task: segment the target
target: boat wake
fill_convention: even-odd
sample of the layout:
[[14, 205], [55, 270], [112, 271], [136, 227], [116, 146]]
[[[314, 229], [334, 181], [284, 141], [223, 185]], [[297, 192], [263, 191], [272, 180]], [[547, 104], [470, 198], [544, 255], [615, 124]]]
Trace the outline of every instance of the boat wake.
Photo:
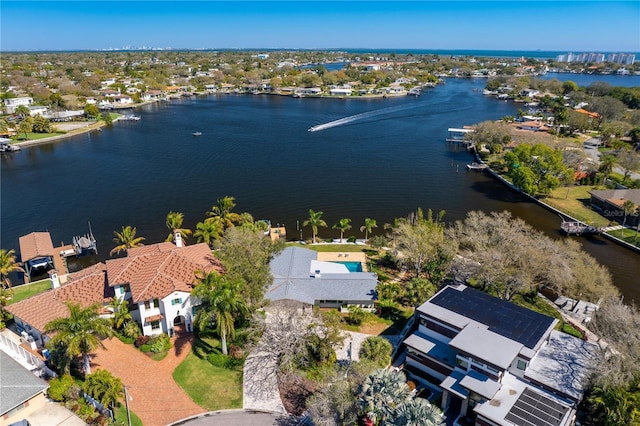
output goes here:
[[422, 104], [416, 103], [411, 103], [402, 105], [384, 108], [378, 110], [370, 111], [349, 116], [332, 121], [322, 124], [314, 126], [308, 129], [309, 132], [315, 132], [335, 127], [356, 121], [400, 111], [412, 109], [422, 106]]

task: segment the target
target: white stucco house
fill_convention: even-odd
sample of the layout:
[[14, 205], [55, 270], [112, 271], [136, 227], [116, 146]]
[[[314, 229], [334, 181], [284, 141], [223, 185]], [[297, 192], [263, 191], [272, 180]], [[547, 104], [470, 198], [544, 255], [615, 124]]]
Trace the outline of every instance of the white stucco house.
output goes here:
[[129, 300], [130, 311], [134, 320], [140, 324], [144, 335], [153, 335], [163, 333], [171, 334], [178, 328], [183, 328], [187, 331], [192, 331], [196, 303], [191, 296], [191, 291], [196, 282], [196, 274], [200, 271], [207, 273], [213, 270], [222, 271], [221, 263], [212, 255], [211, 249], [204, 243], [184, 247], [179, 239], [177, 244], [166, 242], [130, 249], [126, 257], [106, 261], [106, 267], [109, 286], [114, 290], [114, 298]]
[[33, 98], [29, 97], [18, 97], [14, 98], [9, 98], [4, 100], [6, 110], [7, 114], [12, 114], [15, 112], [16, 108], [20, 106], [24, 106], [28, 107], [33, 104]]

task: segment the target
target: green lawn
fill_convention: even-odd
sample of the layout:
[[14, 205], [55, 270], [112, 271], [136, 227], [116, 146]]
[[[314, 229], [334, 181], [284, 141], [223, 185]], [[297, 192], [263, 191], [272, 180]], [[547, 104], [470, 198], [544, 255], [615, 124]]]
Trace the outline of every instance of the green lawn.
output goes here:
[[13, 288], [13, 296], [9, 303], [10, 304], [15, 303], [33, 296], [43, 292], [51, 288], [51, 283], [50, 279], [46, 279], [39, 281], [14, 287]]
[[23, 141], [28, 140], [28, 141], [42, 139], [62, 135], [67, 133], [65, 132], [42, 133], [26, 133], [26, 138], [24, 138], [25, 134], [21, 132], [17, 134], [17, 136], [19, 141]]
[[193, 400], [197, 404], [206, 409], [212, 411], [224, 409], [242, 408], [243, 385], [241, 372], [215, 367], [206, 360], [201, 359], [192, 353], [174, 370], [173, 377], [176, 382]]
[[[122, 423], [122, 424], [128, 425], [128, 419], [126, 410], [126, 406], [123, 402], [115, 411], [114, 416], [115, 414], [115, 420]], [[130, 411], [131, 423], [132, 426], [144, 426], [141, 420], [135, 413]]]
[[592, 210], [590, 206], [590, 196], [589, 191], [599, 188], [595, 186], [570, 186], [557, 188], [548, 196], [540, 200], [575, 218], [588, 224], [600, 227], [608, 225], [609, 220]]
[[610, 235], [623, 240], [631, 245], [635, 245], [640, 246], [640, 233], [636, 241], [636, 230], [626, 228], [619, 230], [614, 230], [607, 232]]

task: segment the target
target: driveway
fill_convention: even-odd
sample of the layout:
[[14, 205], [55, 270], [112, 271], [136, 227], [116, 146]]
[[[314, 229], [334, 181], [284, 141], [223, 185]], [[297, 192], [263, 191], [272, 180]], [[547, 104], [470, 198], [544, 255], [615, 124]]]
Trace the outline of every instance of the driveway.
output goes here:
[[112, 338], [103, 341], [105, 349], [98, 349], [92, 359], [91, 365], [92, 369], [104, 368], [122, 380], [126, 387], [130, 397], [129, 404], [130, 410], [139, 416], [145, 426], [162, 426], [172, 422], [205, 412], [203, 408], [194, 403], [190, 398], [173, 380], [172, 373], [191, 351], [193, 338], [191, 333], [172, 339], [174, 346], [163, 361], [154, 361], [131, 345], [126, 345], [116, 338]]

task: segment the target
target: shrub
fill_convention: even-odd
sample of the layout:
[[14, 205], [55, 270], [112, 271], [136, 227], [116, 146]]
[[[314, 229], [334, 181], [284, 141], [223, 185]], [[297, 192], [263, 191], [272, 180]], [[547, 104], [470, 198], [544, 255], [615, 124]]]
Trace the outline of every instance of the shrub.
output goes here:
[[232, 344], [229, 347], [229, 356], [235, 359], [241, 359], [243, 356], [243, 351], [238, 345]]
[[60, 402], [64, 400], [64, 396], [67, 390], [75, 383], [73, 378], [69, 375], [65, 375], [52, 379], [49, 383], [49, 388], [47, 392], [50, 398], [56, 401]]
[[127, 337], [135, 339], [136, 338], [140, 336], [141, 334], [140, 328], [137, 323], [133, 321], [132, 321], [127, 322], [127, 323], [122, 331], [122, 334]]
[[150, 347], [151, 352], [156, 353], [162, 352], [166, 351], [171, 348], [171, 342], [169, 336], [163, 333], [158, 335], [151, 338], [148, 343]]
[[349, 312], [348, 316], [346, 320], [349, 324], [358, 326], [361, 325], [364, 320], [366, 316], [366, 312], [362, 309], [358, 307], [354, 306], [350, 306], [352, 307], [349, 307]]
[[215, 352], [211, 352], [207, 357], [207, 359], [213, 366], [221, 368], [225, 368], [225, 367], [227, 360], [227, 356], [224, 355], [220, 353]]
[[139, 348], [141, 352], [146, 353], [150, 352], [151, 350], [151, 349], [150, 345], [146, 344], [144, 344], [139, 347]]
[[139, 348], [144, 345], [148, 343], [151, 337], [142, 335], [143, 336], [138, 336], [135, 340], [135, 344], [134, 342], [135, 347]]
[[132, 344], [135, 342], [135, 338], [128, 337], [118, 334], [117, 335], [118, 339], [122, 342], [126, 344]]

